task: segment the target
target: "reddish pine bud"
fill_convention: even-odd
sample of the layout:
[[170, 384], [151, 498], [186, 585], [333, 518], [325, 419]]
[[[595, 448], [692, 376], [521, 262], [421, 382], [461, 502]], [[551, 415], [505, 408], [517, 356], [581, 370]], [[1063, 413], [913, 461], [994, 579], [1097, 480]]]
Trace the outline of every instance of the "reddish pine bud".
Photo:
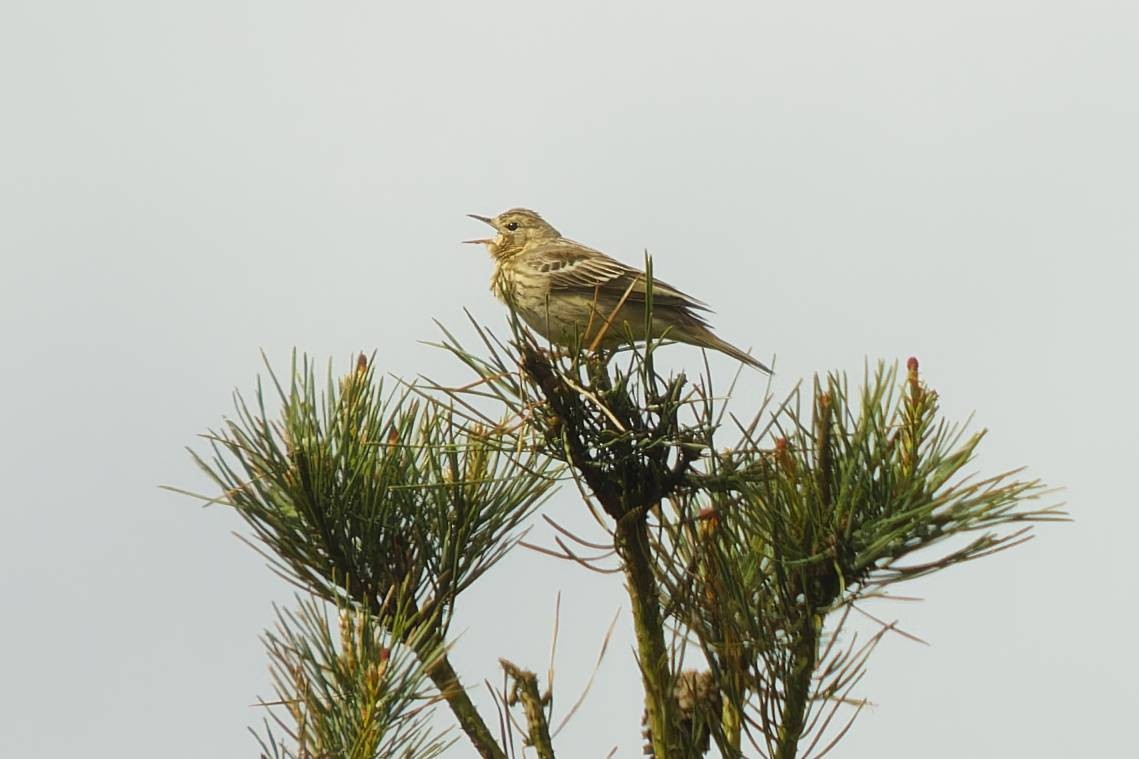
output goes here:
[[906, 367], [908, 371], [912, 373], [916, 373], [919, 368], [919, 362], [916, 356], [912, 356], [907, 359]]
[[356, 364], [356, 369], [358, 373], [362, 374], [366, 372], [368, 363], [367, 358], [365, 354], [361, 352], [358, 356]]

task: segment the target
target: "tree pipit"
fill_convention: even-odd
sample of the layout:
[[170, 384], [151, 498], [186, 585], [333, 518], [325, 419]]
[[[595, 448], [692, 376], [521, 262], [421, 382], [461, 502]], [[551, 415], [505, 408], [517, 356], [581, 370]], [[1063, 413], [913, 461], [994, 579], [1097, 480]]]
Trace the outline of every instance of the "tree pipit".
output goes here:
[[565, 237], [533, 211], [516, 207], [492, 218], [470, 214], [495, 229], [497, 237], [465, 241], [485, 245], [496, 263], [490, 289], [527, 324], [555, 344], [581, 344], [592, 349], [611, 349], [628, 342], [630, 333], [635, 340], [663, 338], [714, 349], [767, 373], [771, 370], [745, 352], [715, 336], [700, 313], [709, 311], [707, 305], [654, 277], [652, 281], [652, 316], [649, 334], [645, 335], [646, 273]]

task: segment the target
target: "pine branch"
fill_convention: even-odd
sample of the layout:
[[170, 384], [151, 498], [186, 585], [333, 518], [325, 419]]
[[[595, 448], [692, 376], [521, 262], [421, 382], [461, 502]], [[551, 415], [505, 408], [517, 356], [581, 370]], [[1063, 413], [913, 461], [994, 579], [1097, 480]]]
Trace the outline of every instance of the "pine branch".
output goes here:
[[454, 716], [482, 759], [505, 759], [505, 754], [479, 713], [460, 682], [457, 674], [447, 658], [443, 656], [436, 659], [434, 664], [428, 668], [427, 673], [443, 698], [445, 698]]
[[[676, 492], [656, 550], [670, 617], [696, 636], [724, 698], [724, 715], [715, 738], [725, 756], [740, 751], [734, 736], [734, 706], [742, 703], [740, 672], [747, 672], [745, 689], [754, 697], [754, 720], [771, 756], [795, 756], [799, 740], [813, 728], [824, 729], [832, 720], [811, 717], [821, 703], [845, 693], [859, 679], [868, 651], [840, 653], [834, 662], [819, 654], [825, 616], [890, 585], [1009, 547], [1025, 539], [1023, 530], [1004, 529], [1065, 518], [1055, 507], [1023, 508], [1046, 492], [1037, 481], [1015, 481], [1012, 473], [977, 481], [962, 475], [982, 436], [968, 436], [938, 418], [936, 395], [923, 384], [912, 361], [900, 399], [893, 394], [894, 374], [883, 369], [869, 379], [856, 404], [851, 402], [845, 380], [835, 375], [815, 384], [809, 418], [801, 414], [797, 395], [775, 409], [767, 426], [739, 425], [743, 436], [737, 445], [701, 459], [691, 488]], [[906, 557], [951, 538], [979, 531], [981, 536], [920, 564], [902, 564]]]
[[637, 651], [644, 684], [646, 710], [654, 754], [658, 759], [677, 755], [679, 741], [672, 689], [673, 678], [668, 650], [665, 644], [663, 620], [659, 604], [659, 594], [654, 573], [654, 561], [643, 513], [633, 513], [617, 524], [615, 544], [622, 559], [632, 610]]
[[775, 752], [772, 759], [795, 759], [800, 739], [803, 734], [812, 690], [813, 678], [817, 664], [821, 619], [815, 615], [805, 616], [801, 625], [792, 633], [793, 639], [789, 646], [792, 664], [784, 685], [786, 690], [779, 725]]
[[[386, 628], [370, 612], [341, 606], [337, 622], [329, 622], [326, 604], [317, 598], [300, 601], [298, 612], [277, 610], [278, 626], [264, 636], [277, 698], [263, 704], [271, 713], [272, 723], [266, 722], [264, 738], [258, 737], [265, 755], [300, 758], [330, 756], [358, 759], [401, 756], [432, 757], [440, 755], [450, 743], [434, 732], [427, 717], [438, 697], [429, 696], [425, 668], [442, 655], [442, 648], [430, 648], [422, 639], [422, 633], [406, 629], [410, 616], [401, 609], [385, 615]], [[289, 748], [272, 734], [274, 724], [288, 735], [295, 748]]]
[[528, 745], [534, 747], [539, 759], [555, 759], [545, 708], [546, 701], [539, 693], [536, 674], [520, 668], [505, 659], [500, 659], [500, 663], [507, 676], [514, 682], [507, 699], [507, 706], [512, 706], [520, 702], [523, 706], [529, 728]]
[[254, 530], [273, 569], [291, 582], [335, 604], [363, 611], [414, 651], [482, 756], [504, 756], [448, 662], [443, 644], [457, 597], [519, 541], [518, 527], [547, 496], [555, 479], [545, 456], [512, 448], [513, 440], [499, 429], [457, 420], [450, 408], [408, 395], [387, 396], [364, 357], [339, 381], [330, 376], [321, 391], [310, 362], [294, 363], [287, 387], [269, 370], [282, 409], [278, 421], [270, 421], [260, 383], [253, 407], [237, 396], [237, 418], [207, 437], [214, 451], [212, 460], [194, 457], [222, 489], [220, 502], [233, 506]]

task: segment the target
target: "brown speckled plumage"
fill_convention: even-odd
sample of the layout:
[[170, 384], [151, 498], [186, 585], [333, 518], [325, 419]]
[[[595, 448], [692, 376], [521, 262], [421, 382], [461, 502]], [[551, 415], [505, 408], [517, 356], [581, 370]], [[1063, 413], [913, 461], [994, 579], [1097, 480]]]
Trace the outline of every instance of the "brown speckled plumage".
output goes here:
[[[577, 337], [588, 347], [601, 332], [600, 347], [611, 348], [626, 342], [630, 333], [639, 341], [645, 338], [644, 311], [646, 296], [646, 280], [643, 272], [563, 236], [534, 211], [516, 207], [493, 218], [471, 215], [497, 230], [495, 238], [467, 241], [486, 245], [496, 265], [490, 286], [496, 297], [513, 307], [523, 321], [549, 340], [565, 345]], [[707, 305], [658, 279], [653, 279], [651, 335], [717, 350], [768, 373], [768, 368], [751, 356], [715, 336], [700, 313], [709, 311]]]

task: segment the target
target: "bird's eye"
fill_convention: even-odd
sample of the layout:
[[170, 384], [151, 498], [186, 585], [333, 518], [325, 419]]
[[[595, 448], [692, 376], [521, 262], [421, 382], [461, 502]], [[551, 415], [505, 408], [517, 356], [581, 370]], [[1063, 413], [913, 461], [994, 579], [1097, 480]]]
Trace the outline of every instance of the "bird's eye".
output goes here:
[[510, 222], [505, 225], [508, 230], [512, 231], [516, 231], [518, 228], [518, 222]]

